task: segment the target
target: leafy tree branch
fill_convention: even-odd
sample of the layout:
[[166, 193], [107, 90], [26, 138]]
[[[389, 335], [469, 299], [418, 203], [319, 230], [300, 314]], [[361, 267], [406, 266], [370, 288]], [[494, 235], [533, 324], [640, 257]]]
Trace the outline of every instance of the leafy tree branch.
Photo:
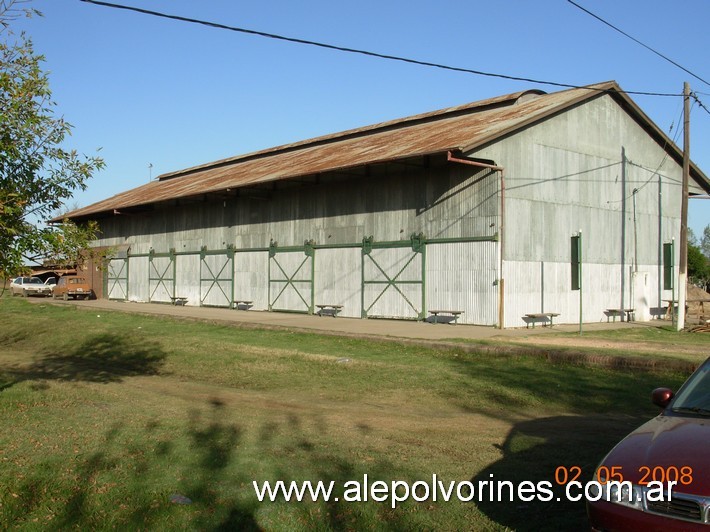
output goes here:
[[95, 172], [105, 167], [103, 160], [97, 156], [86, 156], [66, 147], [65, 143], [72, 131], [71, 124], [55, 114], [56, 104], [53, 100], [47, 74], [42, 69], [43, 57], [35, 52], [32, 42], [22, 34], [16, 36], [11, 29], [11, 22], [20, 16], [28, 16], [40, 13], [22, 6], [26, 2], [15, 0], [0, 0], [0, 94], [0, 277], [8, 278], [26, 269], [26, 258], [49, 261], [55, 264], [76, 264], [87, 254], [83, 251], [98, 234], [98, 225], [94, 222], [77, 225], [67, 219], [56, 225], [46, 224], [52, 217], [77, 190], [85, 190], [87, 182]]

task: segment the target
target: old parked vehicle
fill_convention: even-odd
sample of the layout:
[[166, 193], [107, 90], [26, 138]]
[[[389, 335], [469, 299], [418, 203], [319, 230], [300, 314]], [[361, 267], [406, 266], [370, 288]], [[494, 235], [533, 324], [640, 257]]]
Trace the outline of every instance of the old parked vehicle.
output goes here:
[[[652, 392], [652, 402], [664, 410], [659, 415], [635, 430], [612, 449], [599, 466], [597, 476], [601, 482], [614, 480], [631, 482], [630, 496], [608, 502], [604, 499], [586, 503], [592, 530], [603, 531], [619, 530], [628, 531], [662, 530], [667, 531], [710, 530], [710, 417], [710, 358], [694, 372], [675, 395], [669, 388], [658, 388]], [[667, 487], [672, 482], [671, 496], [662, 501], [651, 495], [649, 482], [660, 482]]]
[[71, 298], [76, 299], [91, 299], [92, 291], [86, 279], [83, 277], [72, 275], [60, 277], [57, 284], [54, 288], [52, 294], [53, 298], [63, 298], [65, 301]]
[[18, 277], [12, 281], [10, 286], [12, 295], [21, 295], [25, 297], [32, 295], [48, 296], [52, 294], [52, 288], [44, 284], [40, 278], [32, 276], [33, 277]]

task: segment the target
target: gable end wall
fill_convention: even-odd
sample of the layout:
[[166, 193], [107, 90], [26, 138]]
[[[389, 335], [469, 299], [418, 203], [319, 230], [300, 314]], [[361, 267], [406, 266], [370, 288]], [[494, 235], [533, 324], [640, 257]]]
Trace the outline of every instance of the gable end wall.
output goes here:
[[661, 288], [661, 246], [678, 235], [682, 168], [609, 96], [602, 96], [529, 128], [475, 154], [493, 160], [505, 168], [506, 200], [505, 204], [504, 265], [506, 326], [521, 326], [523, 314], [537, 312], [559, 312], [559, 323], [578, 323], [580, 308], [579, 292], [571, 290], [570, 237], [581, 230], [583, 246], [583, 289], [582, 310], [584, 322], [605, 321], [608, 308], [636, 308], [636, 320], [646, 320], [660, 313], [671, 293]]

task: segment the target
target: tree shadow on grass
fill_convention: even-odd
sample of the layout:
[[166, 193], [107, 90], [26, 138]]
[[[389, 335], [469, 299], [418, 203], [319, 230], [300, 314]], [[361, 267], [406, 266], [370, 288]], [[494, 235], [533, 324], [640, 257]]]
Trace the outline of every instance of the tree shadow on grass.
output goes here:
[[545, 408], [560, 409], [574, 414], [605, 413], [650, 417], [657, 411], [648, 399], [652, 389], [661, 386], [668, 386], [675, 390], [688, 376], [677, 372], [664, 373], [642, 368], [609, 368], [567, 363], [558, 364], [530, 357], [501, 357], [496, 359], [499, 363], [493, 368], [481, 366], [476, 358], [461, 357], [452, 361], [452, 367], [463, 379], [462, 383], [469, 393], [457, 393], [450, 396], [451, 402], [466, 411], [512, 421], [519, 419], [518, 412], [536, 404]]
[[[155, 417], [135, 423], [133, 419], [121, 421], [91, 439], [78, 454], [65, 446], [59, 449], [63, 458], [24, 463], [21, 476], [9, 475], [6, 491], [13, 495], [0, 498], [4, 510], [0, 515], [0, 528], [23, 528], [38, 522], [54, 529], [125, 529], [136, 530], [167, 529], [207, 530], [317, 529], [324, 530], [427, 530], [436, 528], [437, 518], [448, 514], [447, 504], [406, 502], [394, 509], [387, 503], [345, 501], [343, 497], [346, 482], [363, 479], [366, 473], [370, 479], [391, 483], [392, 479], [411, 479], [417, 472], [382, 458], [364, 461], [362, 456], [350, 453], [347, 446], [333, 445], [328, 436], [336, 429], [319, 415], [285, 414], [261, 420], [255, 425], [240, 423], [237, 410], [245, 406], [213, 399], [196, 406], [183, 420]], [[262, 485], [265, 480], [334, 482], [333, 495], [339, 499], [311, 501], [309, 496], [301, 503], [280, 496], [276, 501], [258, 501], [252, 482]]]
[[[628, 433], [647, 419], [640, 416], [589, 415], [585, 416], [559, 416], [536, 419], [519, 423], [512, 427], [503, 445], [497, 446], [503, 455], [500, 459], [474, 475], [471, 479], [475, 492], [474, 500], [479, 509], [493, 521], [507, 528], [518, 530], [568, 530], [588, 528], [583, 491], [572, 486], [569, 493], [572, 497], [583, 496], [578, 502], [568, 500], [565, 490], [565, 484], [574, 480], [584, 485], [593, 479], [596, 466], [611, 448]], [[552, 495], [538, 490], [541, 500], [529, 491], [520, 496], [517, 489], [524, 480], [536, 484], [547, 481]], [[503, 485], [499, 496], [498, 490], [504, 480], [512, 483], [512, 502], [510, 486]], [[490, 491], [491, 481], [493, 485], [492, 497]]]
[[44, 354], [30, 364], [17, 364], [7, 367], [0, 367], [0, 392], [21, 381], [35, 381], [50, 380], [72, 382], [116, 383], [127, 377], [159, 374], [167, 354], [157, 342], [144, 339], [135, 339], [116, 334], [107, 333], [92, 336], [69, 351]]
[[[592, 479], [597, 465], [615, 444], [635, 428], [659, 412], [649, 401], [650, 390], [659, 386], [669, 386], [676, 389], [685, 377], [675, 372], [665, 374], [643, 369], [617, 368], [612, 369], [573, 364], [556, 364], [531, 358], [500, 359], [497, 367], [482, 372], [475, 358], [459, 357], [452, 364], [463, 379], [468, 392], [452, 395], [449, 400], [464, 411], [509, 421], [513, 425], [502, 446], [497, 446], [503, 457], [474, 474], [471, 479], [475, 492], [474, 502], [488, 518], [504, 527], [520, 530], [560, 530], [588, 528], [585, 503], [568, 501], [563, 486], [557, 485], [557, 481], [576, 480], [584, 484]], [[525, 480], [536, 485], [543, 480], [555, 486], [553, 499], [524, 501], [518, 496], [517, 488]], [[572, 414], [519, 421], [537, 403], [542, 408]], [[508, 486], [502, 489], [503, 500], [498, 503], [497, 482], [512, 482], [515, 498], [511, 503]], [[488, 491], [490, 484], [478, 484], [492, 481], [495, 487], [493, 497]], [[482, 485], [486, 493], [478, 494]]]
[[249, 502], [228, 497], [224, 499], [220, 489], [239, 481], [243, 483], [247, 481], [240, 472], [235, 479], [233, 463], [239, 463], [241, 458], [237, 452], [243, 442], [244, 435], [241, 426], [224, 422], [225, 414], [225, 405], [220, 399], [214, 398], [209, 401], [211, 411], [207, 421], [200, 412], [192, 412], [186, 432], [190, 451], [193, 455], [193, 459], [181, 487], [186, 495], [207, 510], [202, 517], [196, 519], [195, 523], [199, 529], [225, 530], [260, 530], [254, 518], [254, 507]]
[[11, 481], [7, 489], [11, 497], [0, 496], [0, 529], [19, 528], [51, 518], [48, 522], [53, 529], [105, 529], [114, 528], [130, 530], [165, 529], [232, 530], [259, 530], [253, 516], [254, 504], [229, 496], [229, 487], [247, 481], [236, 466], [242, 461], [238, 452], [244, 441], [241, 428], [224, 420], [220, 408], [213, 403], [211, 413], [197, 412], [192, 414], [184, 425], [164, 424], [158, 419], [151, 420], [142, 427], [126, 422], [115, 423], [110, 429], [92, 439], [90, 448], [83, 449], [73, 456], [63, 448], [67, 460], [36, 462]]

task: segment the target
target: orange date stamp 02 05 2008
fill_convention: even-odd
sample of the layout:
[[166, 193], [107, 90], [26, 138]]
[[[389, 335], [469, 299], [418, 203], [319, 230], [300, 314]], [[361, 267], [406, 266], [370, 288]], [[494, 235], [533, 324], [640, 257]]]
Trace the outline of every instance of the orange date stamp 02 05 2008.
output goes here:
[[[634, 471], [634, 476], [641, 475], [637, 483], [641, 485], [646, 485], [650, 482], [668, 483], [672, 482], [685, 486], [692, 484], [693, 480], [693, 469], [689, 466], [649, 466], [643, 465]], [[558, 466], [554, 471], [554, 482], [559, 485], [565, 485], [571, 482], [578, 481], [584, 472], [580, 466], [575, 465], [571, 466]], [[624, 468], [620, 466], [599, 466], [594, 476], [594, 480], [602, 484], [612, 481], [624, 482]]]

